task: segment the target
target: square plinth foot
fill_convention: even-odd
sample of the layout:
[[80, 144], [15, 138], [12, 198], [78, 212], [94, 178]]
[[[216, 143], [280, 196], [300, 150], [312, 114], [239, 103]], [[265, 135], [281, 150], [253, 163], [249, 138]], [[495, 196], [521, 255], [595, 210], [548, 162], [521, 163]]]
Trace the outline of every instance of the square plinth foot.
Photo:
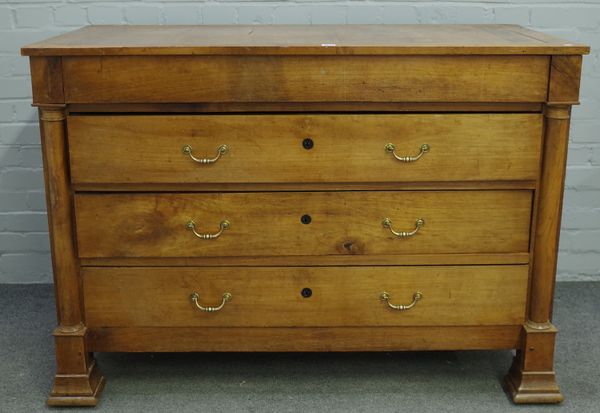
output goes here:
[[514, 403], [520, 404], [549, 403], [561, 403], [564, 399], [557, 384], [553, 366], [554, 346], [557, 329], [550, 323], [536, 323], [528, 322], [523, 327], [520, 347], [518, 348], [512, 365], [504, 381], [505, 389], [511, 397]]
[[47, 401], [48, 406], [96, 406], [105, 384], [105, 380], [94, 361], [91, 365], [87, 374], [56, 374], [53, 389]]
[[504, 385], [513, 402], [517, 404], [555, 404], [560, 403], [565, 399], [557, 384], [554, 372], [525, 372], [513, 371], [512, 369], [504, 379]]

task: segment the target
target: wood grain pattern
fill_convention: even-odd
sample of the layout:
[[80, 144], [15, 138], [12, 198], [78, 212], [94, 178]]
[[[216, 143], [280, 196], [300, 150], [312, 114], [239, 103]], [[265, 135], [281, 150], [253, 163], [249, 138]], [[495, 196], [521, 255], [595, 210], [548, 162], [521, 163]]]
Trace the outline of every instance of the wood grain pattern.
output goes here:
[[[82, 269], [86, 322], [91, 327], [162, 326], [167, 327], [190, 326], [263, 327], [345, 326], [511, 325], [524, 323], [528, 266], [469, 266], [445, 267], [338, 267], [218, 268], [206, 269], [199, 267], [175, 268], [101, 268], [89, 267]], [[232, 293], [232, 299], [221, 311], [210, 313], [198, 311], [190, 300], [192, 292], [199, 293], [201, 305], [219, 305], [223, 292]], [[391, 310], [379, 297], [383, 291], [388, 291], [394, 304], [409, 304], [415, 291], [422, 291], [423, 299], [413, 308], [406, 311]], [[302, 288], [311, 288], [312, 296], [305, 299], [301, 294]]]
[[[76, 218], [80, 257], [155, 257], [325, 255], [382, 255], [414, 253], [491, 253], [528, 251], [531, 202], [531, 191], [467, 191], [387, 192], [371, 192], [236, 193], [210, 194], [81, 194], [76, 196]], [[223, 219], [229, 220], [232, 226], [216, 240], [199, 240], [185, 225], [191, 219], [196, 222], [199, 232], [214, 233]], [[381, 222], [386, 216], [391, 219], [396, 230], [413, 230], [417, 218], [425, 219], [425, 225], [413, 238], [397, 239]], [[312, 223], [305, 225], [300, 221], [304, 214], [311, 215]]]
[[30, 62], [31, 80], [32, 84], [33, 102], [34, 105], [45, 105], [47, 109], [49, 105], [60, 105], [64, 104], [62, 61], [61, 57], [31, 57]]
[[[208, 183], [331, 182], [392, 182], [534, 180], [538, 177], [543, 117], [539, 114], [484, 114], [324, 115], [248, 115], [70, 116], [68, 122], [72, 181], [77, 184], [96, 183]], [[220, 144], [227, 144], [230, 150], [214, 164], [198, 165], [182, 152], [183, 145], [191, 145], [195, 157], [214, 157]], [[399, 156], [413, 156], [419, 153], [421, 145], [428, 144], [431, 150], [418, 161], [410, 164], [400, 162], [384, 149], [388, 142], [395, 143]], [[309, 138], [315, 145], [308, 150], [303, 147], [303, 140]]]
[[96, 328], [90, 329], [88, 336], [88, 346], [92, 351], [107, 352], [119, 351], [138, 352], [198, 352], [202, 351], [217, 352], [249, 352], [256, 351], [281, 352], [298, 351], [302, 352], [385, 351], [462, 350], [502, 350], [516, 348], [519, 344], [521, 326], [453, 326], [399, 327], [395, 326], [377, 327], [322, 327], [258, 328], [238, 327], [234, 328], [220, 327], [128, 327]]
[[553, 104], [578, 104], [582, 61], [582, 56], [577, 55], [573, 56], [552, 56], [551, 63], [550, 72], [549, 89], [547, 101]]
[[549, 60], [547, 56], [266, 56], [218, 56], [171, 56], [167, 59], [159, 56], [140, 56], [64, 57], [65, 98], [68, 103], [150, 103], [223, 102], [473, 102], [544, 102], [547, 96]]
[[589, 47], [568, 42], [546, 34], [532, 31], [516, 25], [326, 25], [311, 26], [301, 25], [229, 26], [198, 25], [194, 26], [92, 26], [24, 47], [21, 51], [23, 55], [170, 55], [191, 54], [195, 55], [252, 54], [300, 55], [304, 54], [335, 55], [362, 54], [370, 55], [395, 54], [578, 54], [589, 53]]

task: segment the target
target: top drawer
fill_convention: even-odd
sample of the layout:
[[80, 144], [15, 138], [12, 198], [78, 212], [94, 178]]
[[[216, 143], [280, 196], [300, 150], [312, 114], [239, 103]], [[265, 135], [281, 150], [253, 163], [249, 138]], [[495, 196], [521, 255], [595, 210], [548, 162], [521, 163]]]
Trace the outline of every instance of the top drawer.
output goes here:
[[206, 102], [542, 102], [546, 100], [549, 74], [549, 56], [474, 55], [470, 56], [343, 56], [233, 56], [215, 55], [211, 56], [109, 56], [63, 57], [64, 96], [67, 103], [165, 103]]
[[[509, 180], [536, 180], [538, 173], [543, 117], [539, 114], [438, 114], [282, 115], [140, 115], [94, 116], [76, 115], [68, 117], [68, 128], [72, 181], [76, 184], [263, 183], [324, 183], [472, 181]], [[217, 148], [227, 145], [227, 152], [218, 156]], [[213, 160], [209, 163], [193, 161], [193, 157]], [[388, 152], [390, 142], [396, 148]], [[182, 150], [187, 147], [191, 148], [188, 154]]]

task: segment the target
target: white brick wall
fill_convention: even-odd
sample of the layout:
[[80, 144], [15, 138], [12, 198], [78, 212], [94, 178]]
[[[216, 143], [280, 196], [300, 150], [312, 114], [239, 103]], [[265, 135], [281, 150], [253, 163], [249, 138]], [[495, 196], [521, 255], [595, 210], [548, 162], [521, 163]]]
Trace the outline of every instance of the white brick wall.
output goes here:
[[51, 264], [49, 256], [38, 128], [36, 124], [36, 113], [30, 106], [29, 69], [27, 59], [19, 56], [19, 48], [23, 45], [88, 24], [240, 24], [413, 23], [514, 23], [592, 45], [592, 54], [584, 58], [581, 106], [574, 109], [559, 260], [559, 280], [600, 280], [600, 0], [569, 1], [545, 0], [505, 0], [424, 2], [418, 1], [359, 1], [305, 0], [289, 1], [215, 0], [211, 1], [169, 0], [160, 1], [80, 0], [47, 1], [43, 0], [0, 0], [0, 282], [51, 282]]

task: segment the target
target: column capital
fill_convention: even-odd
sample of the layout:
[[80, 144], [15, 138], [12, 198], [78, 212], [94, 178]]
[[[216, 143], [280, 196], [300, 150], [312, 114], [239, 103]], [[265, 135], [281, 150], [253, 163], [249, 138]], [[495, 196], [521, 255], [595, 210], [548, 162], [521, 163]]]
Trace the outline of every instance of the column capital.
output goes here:
[[571, 107], [570, 105], [560, 104], [546, 104], [544, 107], [544, 117], [552, 119], [564, 119], [562, 120], [570, 119]]
[[60, 106], [39, 106], [40, 114], [40, 118], [42, 121], [51, 122], [62, 121], [66, 119], [66, 112], [64, 107]]

